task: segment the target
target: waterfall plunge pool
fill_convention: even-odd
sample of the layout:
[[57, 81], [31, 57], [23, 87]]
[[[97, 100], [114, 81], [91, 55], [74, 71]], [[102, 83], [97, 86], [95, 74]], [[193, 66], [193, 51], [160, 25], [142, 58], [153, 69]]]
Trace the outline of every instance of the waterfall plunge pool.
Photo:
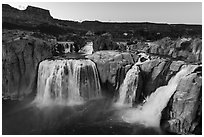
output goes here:
[[130, 124], [125, 122], [121, 119], [119, 114], [127, 108], [117, 108], [113, 107], [113, 103], [111, 99], [105, 98], [101, 98], [103, 99], [91, 100], [86, 103], [81, 105], [71, 106], [50, 106], [42, 108], [39, 108], [32, 104], [33, 103], [14, 101], [3, 101], [2, 132], [3, 135], [21, 134], [34, 135], [41, 135], [45, 134], [52, 135], [61, 135], [65, 134], [70, 135], [122, 135], [145, 134], [151, 134], [149, 135], [158, 134], [168, 134], [170, 133], [165, 133], [153, 128], [149, 127], [145, 127], [141, 125], [137, 124]]

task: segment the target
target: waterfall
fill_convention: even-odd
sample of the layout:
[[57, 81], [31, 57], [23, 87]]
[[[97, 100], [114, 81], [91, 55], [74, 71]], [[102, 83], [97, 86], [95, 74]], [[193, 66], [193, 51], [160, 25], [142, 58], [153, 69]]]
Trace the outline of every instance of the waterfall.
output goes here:
[[168, 83], [168, 85], [157, 88], [155, 92], [153, 93], [147, 98], [145, 103], [141, 105], [137, 106], [137, 108], [129, 108], [124, 111], [121, 113], [122, 117], [123, 120], [129, 123], [138, 123], [142, 124], [146, 126], [155, 127], [159, 127], [160, 125], [161, 113], [162, 111], [166, 106], [169, 100], [173, 94], [176, 90], [177, 86], [182, 78], [184, 76], [188, 74], [189, 69], [192, 69], [189, 67], [185, 67], [180, 71], [173, 77], [172, 77]]
[[98, 73], [95, 64], [90, 60], [86, 59], [82, 59], [78, 60], [71, 59], [69, 60], [46, 60], [40, 63], [38, 73], [37, 90], [37, 94], [34, 103], [36, 103], [42, 106], [50, 105], [51, 104], [70, 105], [81, 104], [88, 100], [93, 99], [100, 98], [101, 96], [101, 90], [100, 86]]
[[124, 80], [119, 89], [119, 96], [115, 104], [113, 105], [118, 106], [132, 106], [134, 102], [138, 102], [139, 101], [141, 81], [140, 76], [140, 71], [138, 65], [140, 65], [149, 61], [150, 61], [149, 56], [144, 53], [142, 53], [138, 54], [139, 57], [138, 62], [135, 63], [132, 67], [127, 73]]
[[132, 103], [135, 101], [137, 92], [139, 87], [139, 68], [136, 63], [127, 73], [123, 82], [119, 89], [119, 96], [115, 104], [117, 106], [132, 106]]
[[88, 54], [92, 54], [93, 52], [93, 42], [87, 42], [86, 45], [79, 50], [79, 53], [84, 53], [88, 55]]

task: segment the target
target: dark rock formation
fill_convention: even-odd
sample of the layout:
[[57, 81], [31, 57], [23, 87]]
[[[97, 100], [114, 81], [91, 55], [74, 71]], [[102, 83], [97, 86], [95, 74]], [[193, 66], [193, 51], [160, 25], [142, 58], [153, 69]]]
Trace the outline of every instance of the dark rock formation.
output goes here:
[[2, 7], [2, 15], [3, 21], [7, 21], [11, 23], [15, 23], [12, 21], [16, 21], [16, 23], [21, 23], [18, 21], [22, 20], [27, 21], [23, 23], [35, 24], [36, 25], [44, 22], [51, 22], [53, 19], [51, 15], [50, 14], [49, 10], [46, 10], [41, 8], [30, 6], [29, 6], [24, 10], [19, 10], [10, 6], [11, 5], [3, 4]]
[[40, 61], [50, 56], [51, 56], [51, 44], [47, 42], [40, 39], [29, 36], [25, 39], [23, 39], [23, 38], [3, 43], [2, 52], [3, 55], [2, 60], [3, 67], [2, 74], [3, 74], [2, 79], [3, 79], [2, 86], [2, 90], [3, 98], [17, 99], [21, 99], [25, 96], [29, 95], [33, 90], [36, 85], [37, 73], [37, 68]]
[[36, 7], [30, 6], [28, 6], [25, 11], [27, 15], [31, 17], [33, 19], [38, 19], [46, 21], [51, 21], [53, 19], [51, 15], [50, 14], [49, 10], [44, 9]]
[[[42, 9], [35, 7], [28, 6], [26, 10], [19, 10], [14, 8], [7, 4], [2, 4], [2, 24], [3, 28], [19, 29], [30, 30], [35, 30], [37, 29], [43, 32], [56, 35], [61, 34], [67, 34], [67, 32], [71, 32], [78, 33], [85, 35], [89, 29], [97, 34], [101, 34], [107, 32], [111, 32], [114, 41], [126, 40], [127, 41], [131, 39], [140, 38], [144, 40], [149, 40], [154, 41], [166, 37], [177, 38], [188, 34], [188, 36], [202, 36], [202, 25], [196, 25], [174, 24], [164, 24], [160, 23], [160, 24], [146, 22], [132, 23], [110, 22], [88, 21], [83, 21], [82, 23], [75, 21], [71, 21], [55, 19], [52, 18], [48, 10]], [[128, 34], [127, 36], [124, 36], [124, 32]], [[43, 23], [45, 25], [39, 25]], [[53, 31], [49, 31], [50, 28]], [[101, 31], [102, 33], [96, 33]]]
[[103, 34], [97, 38], [96, 39], [93, 44], [93, 47], [94, 51], [105, 50], [116, 50], [120, 47], [112, 40], [112, 38], [111, 34], [107, 33]]

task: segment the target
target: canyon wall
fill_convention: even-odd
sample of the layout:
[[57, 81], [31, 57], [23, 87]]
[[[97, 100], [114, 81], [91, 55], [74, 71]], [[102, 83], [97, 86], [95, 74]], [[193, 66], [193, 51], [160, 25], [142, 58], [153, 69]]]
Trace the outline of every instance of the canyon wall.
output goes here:
[[30, 36], [26, 38], [16, 38], [15, 40], [11, 41], [3, 42], [2, 49], [2, 75], [3, 73], [2, 80], [2, 92], [3, 98], [16, 99], [22, 99], [23, 97], [28, 95], [33, 92], [36, 92], [34, 87], [36, 86], [36, 82], [37, 72], [39, 62], [52, 55], [51, 50], [51, 43], [45, 41], [40, 39]]

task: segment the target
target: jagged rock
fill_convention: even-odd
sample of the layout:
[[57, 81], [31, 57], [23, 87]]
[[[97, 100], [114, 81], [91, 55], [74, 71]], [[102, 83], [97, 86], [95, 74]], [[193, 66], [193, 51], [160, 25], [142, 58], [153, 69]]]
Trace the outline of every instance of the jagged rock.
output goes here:
[[163, 39], [153, 42], [151, 42], [147, 45], [146, 46], [150, 50], [146, 50], [146, 52], [153, 54], [160, 55], [168, 56], [181, 60], [187, 61], [192, 63], [195, 62], [202, 62], [202, 58], [201, 60], [202, 54], [202, 40], [199, 38], [193, 38], [195, 39], [189, 38], [180, 38], [174, 41], [169, 38], [163, 38]]
[[188, 134], [193, 132], [196, 127], [201, 121], [196, 120], [202, 118], [196, 116], [199, 110], [198, 108], [199, 108], [201, 102], [199, 101], [201, 97], [201, 92], [202, 82], [201, 71], [195, 72], [194, 72], [198, 66], [192, 66], [192, 69], [186, 77], [182, 78], [179, 84], [175, 93], [172, 98], [171, 111], [170, 111], [169, 130], [172, 132], [174, 132], [182, 134]]
[[[143, 82], [142, 94], [139, 95], [140, 97], [137, 96], [137, 100], [147, 96], [153, 92], [159, 87], [167, 84], [171, 77], [175, 75], [179, 71], [183, 68], [187, 66], [189, 67], [188, 74], [182, 78], [178, 85], [174, 95], [173, 95], [163, 113], [162, 119], [166, 119], [164, 121], [168, 123], [164, 127], [164, 124], [161, 126], [170, 132], [173, 132], [179, 134], [201, 134], [201, 127], [202, 111], [201, 107], [202, 101], [201, 95], [202, 81], [202, 77], [201, 75], [202, 71], [202, 67], [198, 65], [192, 65], [188, 64], [183, 61], [172, 61], [168, 59], [164, 59], [156, 57], [151, 56], [151, 60], [139, 65], [142, 75], [141, 79]], [[123, 67], [118, 70], [117, 77], [118, 81], [116, 89], [119, 89], [119, 85], [121, 85], [124, 78], [125, 71], [125, 67]], [[136, 101], [135, 99], [135, 103], [137, 103]]]
[[178, 72], [182, 65], [186, 64], [185, 63], [184, 61], [173, 61], [170, 66], [170, 70], [173, 71]]
[[50, 56], [51, 56], [51, 45], [48, 43], [42, 40], [32, 37], [30, 37], [26, 39], [17, 40], [6, 43], [3, 44], [2, 50], [3, 56], [2, 58], [3, 68], [2, 72], [3, 76], [2, 90], [3, 98], [20, 99], [34, 91], [33, 90], [33, 88], [36, 84], [37, 72], [38, 63], [42, 60]]
[[158, 54], [159, 50], [158, 52], [159, 46], [160, 45], [152, 44], [150, 49], [150, 53], [157, 54]]
[[[201, 134], [202, 130], [201, 128], [202, 122], [201, 124], [202, 115], [202, 111], [201, 107], [202, 101], [201, 91], [202, 87], [202, 75], [201, 77], [202, 70], [201, 66], [195, 65], [190, 65], [190, 68], [187, 75], [181, 79], [181, 80], [178, 85], [175, 93], [171, 98], [166, 108], [164, 109], [163, 114], [163, 118], [162, 127], [167, 131], [179, 134]], [[188, 65], [183, 65], [178, 69], [181, 69]]]
[[145, 62], [145, 63], [141, 65], [141, 70], [148, 73], [152, 71], [153, 68], [159, 64], [162, 60], [158, 59], [154, 59], [152, 60], [148, 61], [150, 62]]
[[133, 58], [130, 53], [126, 52], [125, 53], [121, 53], [123, 59], [128, 61], [128, 64], [134, 64], [134, 62]]
[[143, 88], [144, 86], [143, 92], [145, 96], [149, 95], [154, 91], [155, 91], [157, 87], [164, 84], [163, 78], [160, 78], [163, 76], [159, 76], [163, 70], [164, 67], [166, 63], [166, 60], [162, 59], [154, 59], [149, 61], [148, 61], [143, 64], [140, 66], [141, 70], [143, 73], [144, 83]]
[[191, 44], [192, 44], [192, 52], [194, 56], [195, 54], [196, 58], [195, 60], [200, 60], [202, 63], [202, 40], [198, 38], [196, 38], [196, 40], [195, 38]]
[[[165, 110], [164, 114], [168, 123], [168, 131], [173, 132], [180, 134], [190, 134], [196, 132], [201, 132], [200, 130], [196, 131], [194, 129], [199, 129], [201, 124], [199, 120], [201, 120], [201, 95], [202, 79], [201, 74], [202, 70], [201, 66], [197, 65], [191, 65], [188, 74], [183, 78], [181, 80], [177, 87], [176, 91]], [[183, 61], [172, 61], [167, 59], [163, 59], [151, 56], [151, 60], [144, 63], [140, 65], [140, 67], [143, 77], [143, 95], [146, 96], [150, 95], [153, 92], [159, 87], [167, 84], [171, 77], [173, 76], [184, 67], [188, 64]]]

